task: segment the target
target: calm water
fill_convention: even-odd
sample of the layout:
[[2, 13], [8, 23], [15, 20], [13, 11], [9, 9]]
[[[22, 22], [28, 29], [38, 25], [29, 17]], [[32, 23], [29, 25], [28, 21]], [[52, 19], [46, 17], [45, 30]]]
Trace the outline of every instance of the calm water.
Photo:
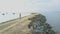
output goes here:
[[[13, 12], [3, 15], [0, 13], [0, 23], [7, 21], [18, 18], [20, 17], [19, 14], [20, 13], [16, 13], [14, 16], [12, 13]], [[21, 17], [23, 17], [30, 14], [31, 13], [23, 13], [22, 12]], [[6, 13], [6, 12], [5, 11], [5, 13]]]
[[47, 23], [49, 23], [57, 33], [58, 34], [60, 34], [60, 11], [52, 11], [48, 12], [39, 12], [46, 16], [47, 20]]

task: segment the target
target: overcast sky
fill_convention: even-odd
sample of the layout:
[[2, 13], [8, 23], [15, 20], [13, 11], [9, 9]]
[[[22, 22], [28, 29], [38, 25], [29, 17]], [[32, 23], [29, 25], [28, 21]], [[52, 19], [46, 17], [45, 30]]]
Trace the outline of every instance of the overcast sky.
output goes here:
[[[22, 13], [24, 13], [24, 15], [31, 12], [39, 12], [37, 13], [42, 12], [57, 11], [60, 11], [60, 0], [0, 0], [0, 19], [3, 19], [1, 20], [0, 21], [0, 22], [3, 21], [8, 20], [15, 17], [16, 19], [16, 16], [19, 17], [17, 16], [19, 12]], [[17, 14], [13, 16], [12, 13], [15, 12]], [[3, 15], [2, 17], [1, 13], [5, 13], [4, 17]], [[6, 12], [9, 13], [7, 14], [6, 13]]]
[[48, 11], [60, 11], [60, 0], [0, 0], [0, 10], [5, 11], [3, 10], [7, 11], [12, 10], [10, 11], [14, 10], [12, 11], [16, 10], [15, 11], [17, 10], [25, 12], [24, 11], [26, 12], [35, 11], [39, 10], [42, 11], [44, 10], [45, 12], [45, 10]]

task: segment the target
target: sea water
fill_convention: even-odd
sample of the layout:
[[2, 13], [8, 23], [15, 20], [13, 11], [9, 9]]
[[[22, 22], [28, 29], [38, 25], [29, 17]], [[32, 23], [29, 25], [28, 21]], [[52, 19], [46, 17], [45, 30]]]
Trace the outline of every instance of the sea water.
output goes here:
[[40, 13], [46, 16], [47, 22], [48, 23], [52, 26], [53, 30], [54, 30], [58, 33], [56, 34], [60, 34], [60, 11], [50, 11], [44, 12], [46, 11], [41, 11]]

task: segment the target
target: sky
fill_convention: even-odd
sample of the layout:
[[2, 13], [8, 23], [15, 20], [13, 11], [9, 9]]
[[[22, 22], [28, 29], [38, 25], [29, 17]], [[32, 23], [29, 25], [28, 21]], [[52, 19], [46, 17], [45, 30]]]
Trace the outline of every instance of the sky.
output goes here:
[[38, 11], [39, 10], [40, 11], [44, 11], [42, 10], [47, 11], [60, 11], [60, 0], [0, 0], [0, 11], [11, 11], [9, 10], [14, 11], [16, 11], [16, 13], [19, 9], [20, 12], [24, 12], [25, 10], [25, 12]]
[[[19, 18], [19, 13], [22, 13], [22, 16], [26, 15], [33, 12], [37, 12], [37, 13], [41, 12], [45, 12], [56, 11], [60, 11], [60, 0], [0, 0], [0, 15], [0, 19], [3, 19], [1, 20], [0, 21], [0, 22], [4, 21], [17, 18], [18, 16]], [[4, 13], [7, 15], [3, 15], [5, 16], [1, 15], [3, 13]], [[17, 13], [15, 15], [11, 14], [13, 13]], [[9, 14], [7, 14], [7, 13], [8, 13]], [[13, 17], [14, 17], [15, 18], [13, 18]]]

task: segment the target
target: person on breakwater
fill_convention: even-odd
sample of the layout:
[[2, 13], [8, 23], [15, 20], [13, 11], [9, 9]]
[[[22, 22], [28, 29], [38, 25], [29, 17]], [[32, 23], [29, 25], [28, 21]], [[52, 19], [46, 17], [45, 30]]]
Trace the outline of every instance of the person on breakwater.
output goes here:
[[21, 12], [19, 15], [19, 16], [21, 20]]

